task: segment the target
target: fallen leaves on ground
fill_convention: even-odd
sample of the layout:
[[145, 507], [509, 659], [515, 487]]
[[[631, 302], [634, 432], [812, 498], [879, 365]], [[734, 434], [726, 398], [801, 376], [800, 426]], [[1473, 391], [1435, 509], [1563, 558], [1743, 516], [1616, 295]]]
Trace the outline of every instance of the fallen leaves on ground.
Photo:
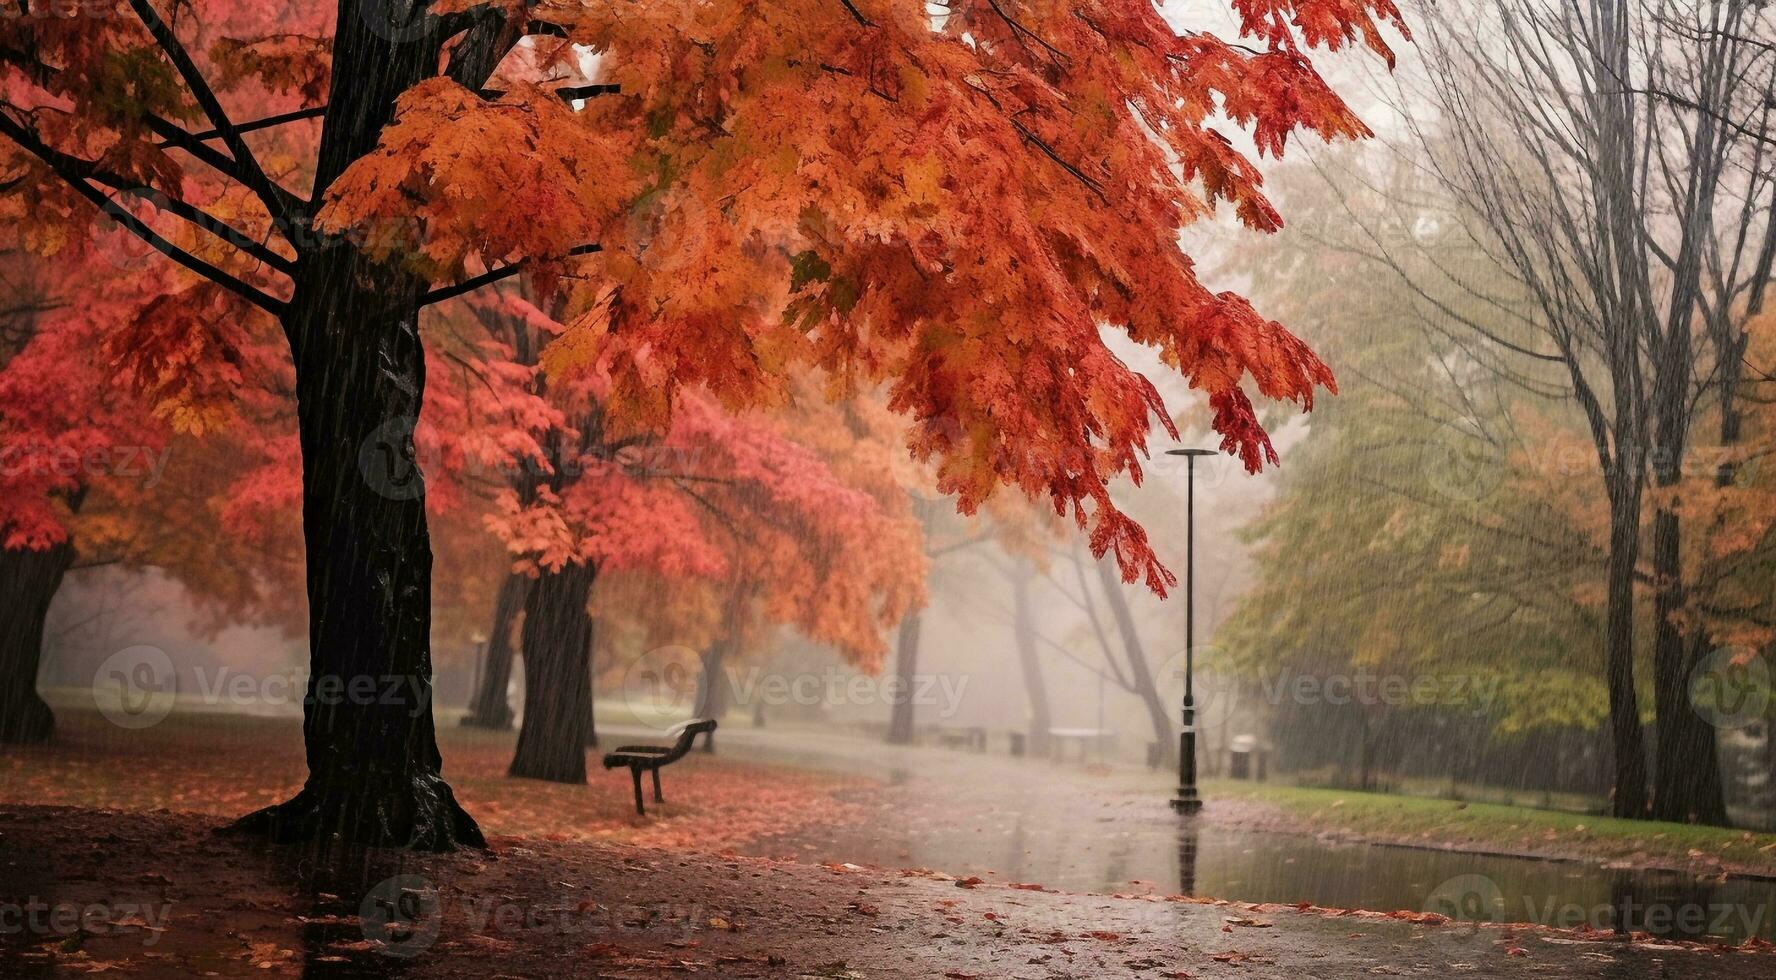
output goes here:
[[[792, 832], [799, 827], [858, 819], [858, 807], [835, 799], [836, 791], [860, 784], [856, 780], [693, 753], [662, 772], [665, 805], [650, 804], [647, 818], [634, 815], [632, 789], [626, 773], [605, 773], [591, 750], [587, 785], [562, 784], [506, 777], [516, 735], [439, 726], [445, 776], [486, 833], [555, 840], [606, 840], [672, 849], [721, 852], [768, 834]], [[55, 742], [13, 751], [0, 758], [0, 801], [70, 805], [141, 812], [159, 809], [234, 817], [288, 798], [300, 788], [305, 772], [299, 719], [177, 712], [151, 728], [128, 732], [111, 725], [95, 712], [60, 708]]]

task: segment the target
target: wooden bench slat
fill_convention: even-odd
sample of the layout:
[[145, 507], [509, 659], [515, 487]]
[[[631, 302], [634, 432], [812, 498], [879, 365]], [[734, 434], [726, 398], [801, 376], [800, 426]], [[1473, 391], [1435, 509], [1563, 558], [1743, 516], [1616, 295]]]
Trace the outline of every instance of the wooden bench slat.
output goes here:
[[622, 767], [629, 768], [632, 775], [637, 813], [645, 816], [640, 774], [645, 770], [651, 772], [656, 803], [663, 802], [658, 771], [663, 767], [677, 761], [689, 752], [697, 736], [714, 731], [718, 725], [714, 719], [697, 719], [676, 728], [677, 737], [671, 746], [654, 746], [644, 745], [622, 746], [603, 757], [603, 765], [607, 770]]

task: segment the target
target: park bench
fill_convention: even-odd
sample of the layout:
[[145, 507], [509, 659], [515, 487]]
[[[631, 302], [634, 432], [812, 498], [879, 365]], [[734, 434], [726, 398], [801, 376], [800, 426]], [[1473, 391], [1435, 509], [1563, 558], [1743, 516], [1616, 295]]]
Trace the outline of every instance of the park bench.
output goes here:
[[984, 727], [940, 727], [930, 729], [941, 747], [953, 749], [964, 749], [982, 752], [987, 750], [987, 733]]
[[697, 719], [673, 729], [675, 740], [670, 746], [635, 745], [621, 746], [603, 757], [603, 767], [608, 770], [626, 766], [631, 771], [637, 814], [645, 816], [641, 776], [643, 770], [651, 772], [655, 803], [663, 803], [659, 772], [661, 768], [677, 761], [688, 753], [698, 735], [713, 732], [716, 727], [715, 719]]
[[1050, 728], [1047, 733], [1051, 742], [1053, 755], [1058, 761], [1066, 758], [1068, 745], [1076, 745], [1078, 749], [1078, 760], [1083, 763], [1094, 749], [1100, 761], [1104, 751], [1117, 734], [1113, 729], [1082, 728]]

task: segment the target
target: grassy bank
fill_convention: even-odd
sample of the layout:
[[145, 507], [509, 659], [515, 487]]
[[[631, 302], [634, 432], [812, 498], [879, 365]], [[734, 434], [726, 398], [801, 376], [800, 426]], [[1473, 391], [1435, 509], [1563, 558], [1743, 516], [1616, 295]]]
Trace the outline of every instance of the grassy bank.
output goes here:
[[1679, 824], [1628, 820], [1522, 807], [1235, 781], [1214, 781], [1204, 787], [1204, 797], [1261, 804], [1272, 811], [1280, 829], [1332, 834], [1361, 840], [1564, 857], [1612, 863], [1707, 870], [1722, 869], [1776, 876], [1776, 834]]

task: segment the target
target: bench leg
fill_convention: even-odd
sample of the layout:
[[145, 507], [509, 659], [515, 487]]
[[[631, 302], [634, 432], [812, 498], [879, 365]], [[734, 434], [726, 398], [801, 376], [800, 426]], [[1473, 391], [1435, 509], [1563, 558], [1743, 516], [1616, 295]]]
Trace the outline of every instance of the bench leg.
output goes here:
[[660, 776], [660, 772], [659, 768], [654, 768], [651, 772], [652, 776], [654, 795], [654, 799], [657, 804], [663, 803], [663, 797], [661, 791]]
[[641, 772], [640, 768], [631, 768], [634, 790], [635, 804], [638, 815], [645, 816], [641, 779]]

